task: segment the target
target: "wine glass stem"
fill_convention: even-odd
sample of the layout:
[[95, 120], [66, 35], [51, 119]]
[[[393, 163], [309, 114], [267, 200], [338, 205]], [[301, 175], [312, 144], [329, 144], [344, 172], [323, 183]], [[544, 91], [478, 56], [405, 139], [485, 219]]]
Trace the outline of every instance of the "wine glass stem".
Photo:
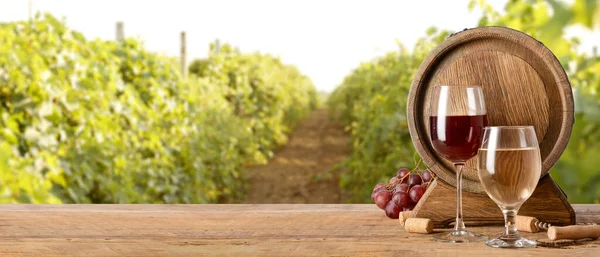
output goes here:
[[516, 218], [518, 209], [504, 209], [502, 210], [505, 220], [505, 231], [504, 236], [511, 238], [518, 238], [519, 236], [516, 225]]
[[462, 172], [465, 164], [464, 162], [462, 163], [454, 163], [456, 170], [457, 177], [456, 194], [457, 203], [456, 212], [456, 220], [454, 230], [457, 231], [464, 231], [465, 229], [462, 212]]

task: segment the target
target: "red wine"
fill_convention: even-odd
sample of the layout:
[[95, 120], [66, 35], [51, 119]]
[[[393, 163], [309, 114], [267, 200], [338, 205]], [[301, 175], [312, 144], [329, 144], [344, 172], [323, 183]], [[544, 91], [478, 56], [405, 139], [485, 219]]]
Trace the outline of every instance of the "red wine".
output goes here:
[[468, 160], [476, 155], [481, 144], [483, 136], [483, 130], [487, 123], [487, 115], [478, 115], [474, 116], [448, 116], [439, 118], [436, 116], [430, 116], [430, 131], [432, 144], [435, 150], [449, 160], [453, 162], [463, 162]]

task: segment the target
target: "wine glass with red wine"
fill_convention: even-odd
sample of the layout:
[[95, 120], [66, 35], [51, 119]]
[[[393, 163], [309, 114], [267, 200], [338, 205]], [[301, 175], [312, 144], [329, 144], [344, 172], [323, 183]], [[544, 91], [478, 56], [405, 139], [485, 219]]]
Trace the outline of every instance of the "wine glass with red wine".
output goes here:
[[482, 89], [478, 86], [435, 86], [432, 93], [430, 113], [430, 137], [432, 145], [435, 151], [454, 164], [456, 172], [457, 204], [456, 219], [454, 230], [448, 234], [437, 236], [433, 240], [455, 243], [484, 241], [488, 238], [485, 236], [467, 231], [464, 224], [462, 214], [462, 170], [467, 161], [477, 155], [479, 148], [481, 147], [484, 129], [487, 125], [487, 114]]

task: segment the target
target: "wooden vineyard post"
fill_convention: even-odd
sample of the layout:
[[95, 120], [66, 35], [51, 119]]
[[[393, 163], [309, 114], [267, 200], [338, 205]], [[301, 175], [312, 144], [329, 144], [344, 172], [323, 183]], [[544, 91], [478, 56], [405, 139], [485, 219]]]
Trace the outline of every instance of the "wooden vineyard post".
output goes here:
[[221, 49], [221, 44], [219, 39], [215, 39], [214, 48], [214, 52], [215, 54], [219, 54]]
[[121, 41], [124, 40], [124, 22], [120, 21], [116, 23], [116, 39], [117, 41]]
[[34, 17], [33, 16], [33, 5], [32, 0], [28, 0], [28, 16], [30, 24], [34, 23], [33, 22]]
[[185, 31], [182, 31], [180, 37], [180, 42], [181, 46], [180, 53], [180, 65], [181, 73], [184, 78], [187, 76], [186, 54], [186, 35]]

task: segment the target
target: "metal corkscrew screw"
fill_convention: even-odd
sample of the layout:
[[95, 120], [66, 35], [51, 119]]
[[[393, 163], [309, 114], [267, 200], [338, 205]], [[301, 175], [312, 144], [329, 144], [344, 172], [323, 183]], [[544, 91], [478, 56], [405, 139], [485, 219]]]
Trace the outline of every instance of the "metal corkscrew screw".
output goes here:
[[540, 229], [547, 230], [548, 230], [548, 228], [552, 225], [549, 223], [542, 222], [538, 220], [537, 219], [534, 223], [534, 225]]

